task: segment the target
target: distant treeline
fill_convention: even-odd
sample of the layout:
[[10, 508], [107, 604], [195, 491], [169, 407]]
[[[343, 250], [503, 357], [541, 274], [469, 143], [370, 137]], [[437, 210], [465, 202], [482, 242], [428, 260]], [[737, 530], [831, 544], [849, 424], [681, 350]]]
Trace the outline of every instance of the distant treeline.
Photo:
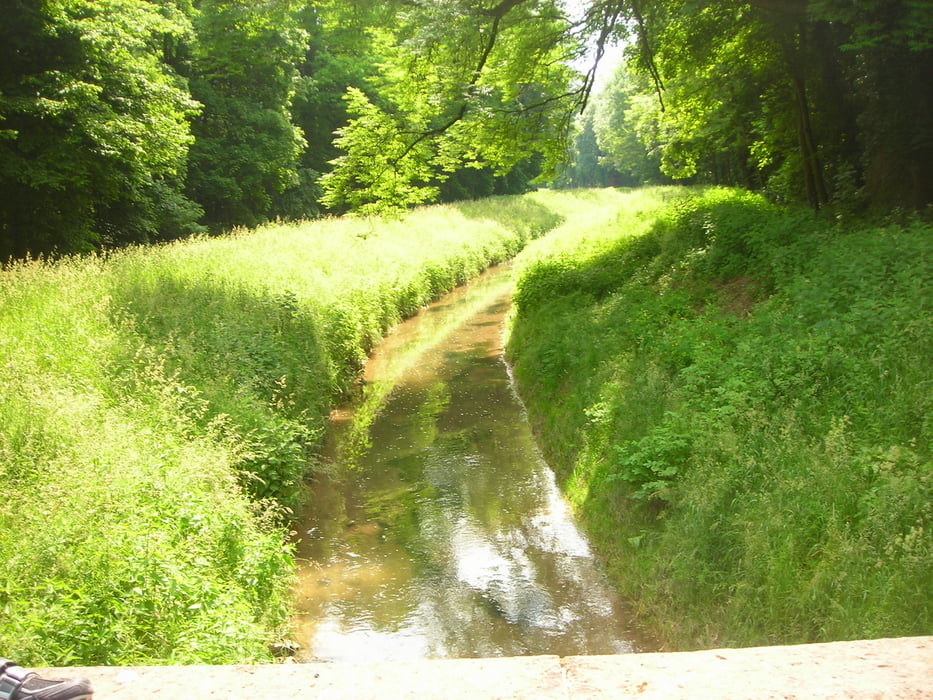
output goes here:
[[[677, 180], [764, 189], [776, 200], [919, 208], [933, 201], [933, 18], [928, 0], [806, 0], [784, 1], [592, 0], [569, 8], [556, 0], [264, 0], [2, 0], [0, 31], [0, 261], [33, 255], [70, 253], [263, 223], [353, 210], [377, 214], [383, 208], [521, 192], [534, 180], [572, 186], [633, 185]], [[593, 66], [591, 48], [626, 41], [628, 57], [607, 91], [590, 101], [593, 77], [569, 66]], [[589, 101], [575, 145], [568, 143], [575, 118]]]
[[732, 185], [766, 192], [772, 200], [805, 201], [815, 208], [830, 205], [920, 208], [933, 202], [933, 20], [933, 5], [927, 0], [753, 0], [749, 2], [672, 0], [641, 0], [639, 41], [586, 114], [576, 135], [573, 159], [564, 169], [560, 183], [571, 187], [632, 186], [678, 181]]

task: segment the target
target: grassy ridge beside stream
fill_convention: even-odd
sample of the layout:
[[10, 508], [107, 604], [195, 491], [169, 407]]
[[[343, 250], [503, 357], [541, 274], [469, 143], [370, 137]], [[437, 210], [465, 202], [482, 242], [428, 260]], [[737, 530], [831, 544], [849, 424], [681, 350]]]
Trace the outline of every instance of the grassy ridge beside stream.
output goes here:
[[180, 663], [231, 663], [270, 659], [269, 645], [284, 623], [293, 564], [281, 512], [297, 499], [330, 403], [348, 389], [373, 343], [404, 316], [493, 263], [508, 259], [532, 238], [553, 227], [561, 218], [538, 199], [500, 198], [477, 203], [419, 209], [396, 221], [331, 220], [298, 226], [272, 226], [227, 237], [115, 253], [108, 257], [13, 265], [0, 273], [0, 477], [4, 487], [0, 507], [0, 651], [25, 665]]
[[594, 233], [572, 221], [522, 253], [508, 354], [544, 449], [622, 590], [670, 648], [805, 642], [933, 633], [933, 469], [930, 452], [933, 338], [930, 291], [933, 227], [919, 220], [877, 225], [815, 217], [811, 212], [778, 208], [747, 192], [716, 189], [677, 200], [646, 220], [645, 193], [634, 192], [611, 229]]

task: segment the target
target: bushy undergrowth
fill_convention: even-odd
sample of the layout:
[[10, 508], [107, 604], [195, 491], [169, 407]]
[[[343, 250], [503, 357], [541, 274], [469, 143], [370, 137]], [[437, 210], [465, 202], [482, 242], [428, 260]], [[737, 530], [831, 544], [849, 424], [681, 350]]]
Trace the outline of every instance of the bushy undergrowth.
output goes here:
[[885, 224], [842, 222], [773, 206], [746, 192], [716, 189], [677, 199], [646, 219], [642, 194], [634, 193], [598, 247], [577, 244], [591, 233], [566, 223], [566, 234], [550, 236], [523, 253], [509, 352], [521, 390], [549, 455], [622, 588], [670, 648], [801, 642], [933, 633], [933, 471], [930, 454], [931, 378], [931, 225], [919, 220]]
[[268, 644], [285, 623], [292, 562], [284, 514], [299, 496], [329, 405], [350, 386], [373, 343], [398, 320], [489, 265], [504, 260], [559, 221], [560, 214], [531, 198], [502, 198], [471, 204], [420, 209], [396, 221], [332, 220], [118, 253], [108, 258], [14, 265], [0, 273], [0, 479], [5, 487], [0, 509], [0, 651], [23, 664], [231, 663], [270, 659]]

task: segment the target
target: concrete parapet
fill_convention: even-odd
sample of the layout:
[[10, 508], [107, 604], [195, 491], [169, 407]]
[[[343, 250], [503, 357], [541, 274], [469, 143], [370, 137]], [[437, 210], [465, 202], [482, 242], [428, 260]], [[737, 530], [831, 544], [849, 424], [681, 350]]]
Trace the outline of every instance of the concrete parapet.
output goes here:
[[319, 663], [242, 666], [96, 667], [41, 670], [47, 677], [83, 675], [94, 683], [96, 700], [120, 699], [137, 700], [286, 700], [292, 698], [383, 700], [404, 698], [456, 700], [606, 698], [757, 700], [777, 698], [856, 698], [933, 699], [933, 636], [878, 640], [688, 652], [566, 657], [548, 656], [387, 662], [364, 665]]

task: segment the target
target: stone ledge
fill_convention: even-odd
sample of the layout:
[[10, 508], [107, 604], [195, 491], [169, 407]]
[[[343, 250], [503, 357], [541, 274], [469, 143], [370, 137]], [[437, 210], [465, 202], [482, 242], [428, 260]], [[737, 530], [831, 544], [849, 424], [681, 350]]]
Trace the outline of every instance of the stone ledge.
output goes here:
[[565, 657], [549, 656], [418, 661], [362, 665], [325, 663], [237, 666], [100, 667], [44, 669], [40, 672], [49, 677], [82, 675], [93, 681], [96, 700], [115, 698], [138, 700], [286, 700], [292, 698], [374, 700], [439, 698], [445, 700], [609, 698], [761, 700], [776, 698], [884, 698], [917, 700], [933, 698], [933, 636], [878, 640], [691, 652]]

